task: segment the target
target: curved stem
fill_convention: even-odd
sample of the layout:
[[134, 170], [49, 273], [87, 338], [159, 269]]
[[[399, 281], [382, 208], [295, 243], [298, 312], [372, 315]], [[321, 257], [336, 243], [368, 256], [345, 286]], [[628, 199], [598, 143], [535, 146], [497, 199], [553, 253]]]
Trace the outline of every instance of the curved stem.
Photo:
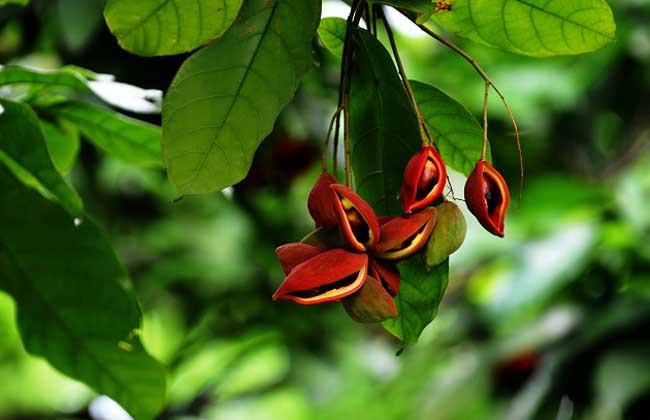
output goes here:
[[361, 18], [365, 4], [365, 0], [354, 0], [347, 22], [346, 34], [343, 51], [341, 77], [341, 82], [339, 88], [339, 107], [343, 107], [344, 129], [345, 166], [346, 186], [352, 187], [351, 149], [350, 128], [350, 94], [349, 96], [352, 64], [352, 31], [358, 24]]
[[427, 125], [420, 111], [416, 101], [415, 96], [407, 76], [401, 60], [391, 27], [384, 14], [382, 9], [378, 9], [380, 12], [380, 16], [385, 28], [391, 47], [393, 55], [397, 64], [400, 75], [417, 118], [421, 138], [423, 146], [435, 143]]
[[505, 97], [477, 62], [467, 53], [451, 41], [446, 39], [425, 26], [418, 24], [414, 21], [406, 14], [401, 12], [410, 19], [424, 32], [441, 43], [454, 51], [470, 63], [488, 85], [492, 87], [492, 88], [501, 100], [508, 114], [515, 131], [516, 141], [520, 163], [520, 187], [519, 200], [521, 204], [521, 197], [523, 190], [524, 171], [523, 158], [521, 146], [518, 126], [511, 109]]
[[[325, 140], [322, 153], [321, 160], [322, 171], [327, 173], [327, 153], [329, 148], [329, 144], [333, 128], [336, 121], [337, 121], [341, 111], [342, 111], [342, 107], [339, 107], [334, 113], [331, 118]], [[336, 166], [333, 167], [333, 171], [336, 172]], [[336, 157], [334, 157], [334, 166], [336, 161]]]
[[485, 85], [484, 103], [483, 112], [483, 139], [481, 159], [485, 160], [487, 148], [488, 138], [488, 104], [490, 88], [490, 83], [486, 82]]

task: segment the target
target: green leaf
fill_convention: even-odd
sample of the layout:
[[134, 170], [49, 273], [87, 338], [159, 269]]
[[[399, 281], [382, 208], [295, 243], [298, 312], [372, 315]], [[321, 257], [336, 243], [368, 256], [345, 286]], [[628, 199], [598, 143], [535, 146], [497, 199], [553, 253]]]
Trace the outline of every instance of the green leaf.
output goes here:
[[597, 50], [614, 41], [616, 27], [612, 11], [605, 0], [446, 0], [453, 8], [449, 11], [441, 11], [434, 14], [435, 20], [446, 28], [462, 37], [505, 51], [530, 56], [546, 56], [579, 54]]
[[3, 6], [9, 4], [15, 4], [23, 6], [27, 6], [25, 5], [29, 4], [30, 0], [0, 0], [0, 6]]
[[190, 1], [174, 0], [108, 0], [104, 10], [106, 23], [122, 48], [130, 52], [144, 56], [167, 55], [183, 53], [197, 48], [222, 35], [233, 23], [238, 15], [243, 0], [194, 0]]
[[7, 66], [0, 66], [0, 86], [18, 84], [57, 86], [67, 87], [90, 93], [92, 91], [88, 86], [85, 79], [75, 71], [64, 68], [57, 70], [38, 70], [12, 65]]
[[[477, 120], [467, 111], [465, 107], [435, 87], [415, 81], [410, 81], [420, 110], [430, 129], [446, 165], [466, 175], [471, 173], [476, 163], [481, 158], [482, 148], [483, 131]], [[486, 154], [489, 161], [489, 148]]]
[[437, 2], [433, 0], [369, 0], [369, 3], [377, 3], [384, 4], [403, 10], [414, 12], [416, 19], [416, 23], [421, 24], [429, 20], [436, 9]]
[[354, 33], [355, 50], [356, 54], [352, 75], [350, 112], [351, 118], [352, 162], [355, 177], [357, 191], [380, 215], [393, 215], [400, 214], [402, 210], [398, 197], [401, 187], [403, 170], [410, 157], [422, 146], [416, 118], [405, 90], [389, 54], [380, 42], [364, 30], [359, 30]]
[[425, 271], [422, 259], [418, 257], [414, 257], [398, 265], [401, 278], [399, 294], [394, 298], [398, 309], [398, 317], [384, 321], [383, 325], [390, 333], [394, 335], [407, 345], [416, 343], [422, 331], [434, 318], [447, 286], [449, 269], [448, 260], [432, 268], [429, 272]]
[[56, 169], [50, 159], [44, 137], [37, 118], [35, 114], [29, 106], [5, 100], [0, 100], [0, 105], [4, 110], [0, 115], [0, 163], [4, 163], [22, 182], [31, 187], [36, 189], [48, 198], [58, 200], [61, 204], [71, 215], [75, 216], [82, 212], [83, 206], [82, 201], [73, 188], [68, 185]]
[[110, 110], [75, 102], [68, 102], [43, 109], [59, 118], [76, 125], [86, 139], [92, 142], [110, 155], [130, 163], [146, 166], [157, 166], [162, 165], [160, 151], [160, 140], [161, 136], [160, 127], [138, 120], [130, 118]]
[[0, 194], [3, 198], [3, 204], [0, 208], [0, 288], [11, 294], [17, 303], [19, 327], [25, 348], [32, 354], [44, 357], [61, 372], [87, 384], [100, 393], [108, 395], [119, 403], [137, 419], [149, 419], [158, 413], [164, 404], [166, 385], [164, 368], [144, 351], [136, 334], [141, 322], [141, 313], [133, 293], [127, 284], [127, 275], [105, 237], [93, 222], [85, 217], [78, 226], [56, 205], [45, 200], [16, 181], [6, 169], [0, 167]]
[[347, 23], [345, 19], [334, 17], [329, 17], [327, 18], [321, 19], [317, 32], [323, 44], [331, 53], [337, 57], [342, 57], [346, 31]]
[[41, 128], [44, 134], [49, 154], [54, 165], [60, 173], [66, 173], [71, 169], [75, 162], [80, 149], [80, 142], [78, 130], [70, 124], [58, 124], [42, 120], [40, 122]]
[[[12, 65], [0, 66], [0, 86], [26, 85], [29, 89], [25, 92], [19, 92], [26, 102], [39, 106], [46, 106], [61, 102], [71, 95], [67, 92], [62, 93], [57, 88], [68, 88], [73, 90], [75, 99], [80, 94], [91, 94], [112, 106], [136, 113], [159, 113], [162, 100], [162, 92], [158, 90], [144, 89], [127, 84], [114, 81], [112, 75], [97, 74], [86, 69], [75, 66], [66, 66], [56, 70], [50, 70], [29, 68]], [[54, 99], [49, 97], [54, 95]]]
[[241, 19], [220, 39], [198, 51], [185, 62], [172, 82], [163, 105], [163, 155], [171, 181], [181, 194], [205, 193], [222, 189], [243, 179], [249, 170], [255, 151], [261, 142], [271, 131], [278, 114], [291, 100], [302, 76], [311, 66], [311, 41], [320, 15], [320, 1], [313, 0], [246, 1], [240, 13]]

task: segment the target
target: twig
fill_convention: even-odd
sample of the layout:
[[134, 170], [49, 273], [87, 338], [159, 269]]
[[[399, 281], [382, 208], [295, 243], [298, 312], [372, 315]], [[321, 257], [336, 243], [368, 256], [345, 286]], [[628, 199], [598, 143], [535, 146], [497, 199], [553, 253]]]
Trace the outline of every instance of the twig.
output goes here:
[[481, 159], [485, 161], [488, 139], [488, 103], [490, 88], [490, 84], [486, 81], [485, 86], [483, 117], [483, 137], [482, 152]]
[[380, 16], [384, 25], [399, 72], [417, 118], [421, 139], [423, 145], [431, 144], [435, 143], [433, 138], [417, 104], [414, 93], [405, 72], [398, 50], [391, 27], [384, 14], [382, 9], [380, 9]]
[[350, 94], [349, 96], [352, 62], [352, 42], [351, 35], [353, 28], [357, 26], [363, 13], [363, 8], [365, 4], [365, 0], [355, 0], [347, 20], [347, 24], [342, 63], [342, 68], [339, 103], [339, 107], [343, 107], [344, 129], [345, 169], [346, 185], [352, 187], [351, 149], [350, 128]]
[[[321, 158], [322, 162], [322, 171], [327, 173], [327, 153], [329, 148], [329, 144], [331, 135], [334, 125], [335, 121], [338, 121], [338, 118], [343, 108], [339, 107], [333, 114], [329, 124], [324, 144]], [[335, 165], [333, 169], [334, 174], [336, 173]], [[337, 159], [334, 157], [334, 161]]]

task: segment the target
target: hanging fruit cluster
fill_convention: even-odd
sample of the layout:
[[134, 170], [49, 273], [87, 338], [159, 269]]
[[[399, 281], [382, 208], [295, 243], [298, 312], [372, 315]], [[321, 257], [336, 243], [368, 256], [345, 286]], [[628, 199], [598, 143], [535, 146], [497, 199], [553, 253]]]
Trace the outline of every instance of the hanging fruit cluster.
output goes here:
[[[338, 107], [331, 121], [323, 151], [322, 172], [309, 194], [308, 208], [317, 228], [299, 242], [282, 245], [275, 250], [286, 277], [273, 296], [273, 300], [286, 300], [305, 305], [341, 301], [350, 318], [359, 322], [381, 322], [399, 315], [394, 298], [400, 294], [400, 263], [413, 258], [420, 258], [427, 272], [444, 263], [450, 255], [460, 248], [466, 234], [466, 222], [458, 206], [443, 195], [448, 180], [447, 170], [433, 136], [417, 104], [413, 90], [403, 68], [390, 26], [379, 6], [367, 7], [364, 0], [354, 0], [344, 41]], [[372, 12], [372, 19], [380, 19], [384, 24], [402, 83], [417, 121], [422, 146], [404, 165], [399, 198], [402, 210], [401, 216], [377, 215], [371, 206], [353, 190], [352, 158], [350, 135], [350, 82], [353, 65], [354, 35], [362, 14]], [[496, 236], [503, 237], [505, 217], [510, 200], [508, 187], [504, 179], [486, 160], [487, 142], [487, 97], [492, 82], [486, 79], [482, 153], [466, 182], [464, 191], [467, 207], [485, 229]], [[328, 170], [327, 157], [330, 135], [334, 133], [332, 173], [336, 173], [338, 135], [341, 116], [343, 120], [345, 155], [345, 186]]]
[[[317, 228], [300, 242], [286, 244], [277, 248], [276, 253], [287, 277], [274, 294], [273, 299], [282, 299], [305, 305], [341, 301], [350, 317], [359, 322], [378, 322], [397, 316], [397, 308], [392, 298], [399, 293], [400, 275], [396, 263], [414, 257], [426, 246], [425, 263], [430, 267], [439, 263], [460, 247], [465, 235], [465, 223], [463, 215], [455, 204], [442, 198], [442, 193], [447, 181], [446, 168], [436, 148], [432, 146], [423, 146], [409, 161], [405, 168], [400, 197], [404, 213], [400, 216], [377, 216], [371, 206], [349, 187], [338, 183], [333, 175], [324, 171], [314, 185], [308, 199], [308, 208]], [[503, 236], [505, 212], [509, 203], [508, 188], [500, 174], [485, 161], [481, 160], [468, 180], [465, 188], [468, 207], [486, 229], [497, 236]]]

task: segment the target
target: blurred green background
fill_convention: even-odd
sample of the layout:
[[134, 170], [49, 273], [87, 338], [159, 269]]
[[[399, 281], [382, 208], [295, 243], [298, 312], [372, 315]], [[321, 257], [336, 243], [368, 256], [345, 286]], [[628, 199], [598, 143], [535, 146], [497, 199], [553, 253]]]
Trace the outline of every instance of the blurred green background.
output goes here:
[[[107, 231], [131, 275], [145, 313], [144, 342], [149, 351], [170, 367], [169, 405], [161, 419], [650, 419], [650, 61], [650, 0], [619, 0], [611, 2], [618, 26], [616, 43], [599, 52], [581, 56], [541, 59], [514, 56], [457, 40], [476, 58], [507, 97], [521, 128], [526, 176], [521, 206], [517, 205], [519, 163], [512, 129], [497, 98], [490, 103], [490, 133], [494, 163], [507, 178], [514, 198], [508, 216], [505, 240], [486, 234], [467, 212], [468, 234], [463, 248], [451, 257], [450, 285], [436, 320], [424, 332], [419, 343], [396, 357], [400, 344], [380, 328], [352, 323], [339, 305], [304, 307], [269, 299], [283, 276], [273, 251], [277, 245], [299, 239], [312, 228], [305, 200], [319, 170], [319, 148], [335, 103], [339, 62], [314, 41], [316, 65], [260, 150], [248, 178], [225, 193], [188, 197], [172, 205], [175, 193], [162, 172], [135, 167], [110, 158], [84, 143], [70, 178], [84, 199], [88, 210]], [[33, 0], [29, 7], [0, 6], [0, 63], [21, 63], [49, 69], [72, 63], [144, 88], [166, 89], [184, 57], [140, 58], [122, 51], [101, 20], [102, 0]], [[25, 354], [15, 327], [13, 302], [0, 292], [0, 419], [121, 419], [119, 412], [84, 386], [57, 373], [45, 362]], [[435, 85], [480, 116], [483, 98], [483, 82], [466, 62], [429, 38], [413, 37], [407, 27], [397, 39], [410, 77]], [[326, 2], [325, 13], [338, 14], [337, 2]], [[456, 191], [462, 191], [462, 176], [452, 176]], [[149, 121], [159, 123], [159, 116], [146, 116]]]

